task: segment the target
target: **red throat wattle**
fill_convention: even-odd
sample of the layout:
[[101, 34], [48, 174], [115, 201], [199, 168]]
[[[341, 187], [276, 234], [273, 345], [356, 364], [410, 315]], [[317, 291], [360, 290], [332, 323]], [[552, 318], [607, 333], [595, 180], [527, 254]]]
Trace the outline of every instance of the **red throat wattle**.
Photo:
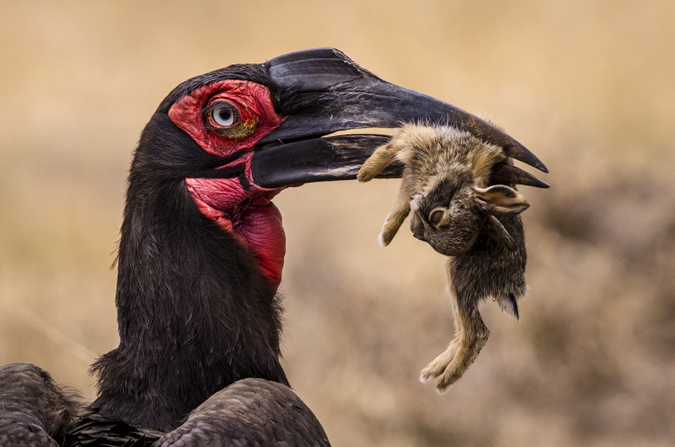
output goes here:
[[[201, 212], [216, 222], [219, 227], [233, 234], [236, 239], [253, 253], [263, 274], [267, 277], [272, 287], [276, 289], [281, 280], [285, 251], [285, 235], [280, 212], [270, 200], [283, 189], [265, 189], [253, 184], [250, 165], [254, 145], [283, 121], [275, 113], [268, 88], [248, 81], [226, 80], [200, 87], [174, 104], [169, 111], [169, 116], [174, 123], [193, 138], [206, 152], [223, 157], [242, 150], [241, 155], [235, 160], [221, 168], [244, 165], [244, 172], [249, 184], [246, 189], [238, 178], [209, 179], [193, 178], [185, 179], [188, 189]], [[217, 120], [209, 114], [211, 109], [217, 111], [219, 107], [227, 107], [228, 113], [232, 113], [232, 125], [224, 126], [222, 120]]]

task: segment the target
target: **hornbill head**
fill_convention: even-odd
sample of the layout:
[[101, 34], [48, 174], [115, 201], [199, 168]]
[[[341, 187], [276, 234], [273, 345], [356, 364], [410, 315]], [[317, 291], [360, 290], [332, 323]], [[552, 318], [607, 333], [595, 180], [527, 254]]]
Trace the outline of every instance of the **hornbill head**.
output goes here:
[[[374, 149], [391, 138], [385, 135], [330, 135], [340, 131], [362, 128], [392, 128], [408, 122], [435, 122], [455, 126], [503, 148], [506, 154], [546, 172], [545, 166], [528, 150], [498, 128], [449, 104], [419, 93], [388, 83], [362, 68], [336, 49], [319, 48], [287, 54], [260, 64], [234, 65], [193, 78], [179, 85], [163, 101], [141, 137], [152, 144], [140, 145], [133, 165], [130, 181], [134, 181], [135, 172], [151, 173], [158, 179], [184, 179], [188, 190], [201, 212], [229, 232], [254, 254], [262, 271], [274, 289], [279, 284], [285, 251], [285, 241], [279, 210], [269, 201], [285, 187], [310, 182], [356, 178], [357, 171]], [[382, 178], [401, 176], [402, 167], [393, 165], [381, 173]]]

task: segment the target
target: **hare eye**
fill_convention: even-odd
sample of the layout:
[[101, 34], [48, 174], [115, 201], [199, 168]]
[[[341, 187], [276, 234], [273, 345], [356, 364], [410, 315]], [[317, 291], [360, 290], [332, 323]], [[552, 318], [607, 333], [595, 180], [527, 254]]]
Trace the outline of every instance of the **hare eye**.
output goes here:
[[429, 222], [433, 225], [438, 225], [441, 221], [445, 215], [445, 211], [440, 209], [436, 209], [429, 214]]

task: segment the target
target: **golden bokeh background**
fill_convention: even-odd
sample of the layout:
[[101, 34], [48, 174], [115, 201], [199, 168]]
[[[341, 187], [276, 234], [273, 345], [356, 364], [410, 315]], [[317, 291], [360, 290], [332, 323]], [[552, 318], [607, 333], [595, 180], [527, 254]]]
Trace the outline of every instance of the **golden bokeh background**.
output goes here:
[[317, 414], [334, 446], [614, 446], [618, 445], [669, 446], [675, 442], [675, 156], [675, 3], [670, 0], [636, 1], [535, 0], [339, 1], [36, 1], [0, 1], [0, 363], [31, 361], [90, 398], [96, 393], [87, 367], [96, 357], [117, 345], [113, 262], [121, 219], [127, 169], [140, 132], [163, 97], [182, 80], [232, 63], [260, 62], [291, 50], [334, 45], [369, 70], [394, 83], [435, 96], [474, 113], [495, 118], [516, 138], [536, 153], [549, 166], [551, 190], [522, 189], [533, 205], [524, 215], [529, 247], [529, 296], [522, 302], [520, 324], [488, 302], [480, 308], [492, 337], [465, 376], [442, 396], [416, 379], [420, 370], [446, 347], [453, 334], [441, 256], [403, 230], [389, 248], [381, 249], [376, 242], [382, 220], [396, 195], [397, 180], [307, 185], [287, 191], [274, 200], [284, 216], [289, 248], [281, 289], [286, 297], [284, 363], [294, 389]]

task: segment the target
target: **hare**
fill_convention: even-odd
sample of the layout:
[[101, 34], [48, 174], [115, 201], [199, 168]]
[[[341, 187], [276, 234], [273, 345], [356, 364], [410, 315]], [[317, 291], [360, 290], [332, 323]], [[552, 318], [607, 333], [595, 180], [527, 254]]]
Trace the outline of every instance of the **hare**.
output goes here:
[[360, 169], [358, 180], [364, 182], [371, 179], [395, 160], [404, 164], [403, 179], [397, 199], [386, 218], [379, 240], [382, 246], [388, 245], [407, 216], [412, 212], [411, 229], [415, 237], [428, 243], [438, 252], [447, 256], [448, 289], [451, 296], [456, 335], [449, 347], [422, 371], [420, 379], [424, 382], [437, 378], [437, 388], [441, 392], [458, 380], [473, 362], [488, 339], [489, 331], [482, 320], [478, 308], [479, 300], [491, 297], [504, 311], [519, 319], [517, 300], [525, 294], [527, 288], [524, 275], [527, 257], [523, 227], [519, 214], [529, 207], [529, 203], [514, 187], [516, 183], [544, 187], [548, 185], [516, 167], [500, 147], [488, 144], [466, 132], [451, 127], [408, 124], [402, 127], [387, 144], [377, 149]]

